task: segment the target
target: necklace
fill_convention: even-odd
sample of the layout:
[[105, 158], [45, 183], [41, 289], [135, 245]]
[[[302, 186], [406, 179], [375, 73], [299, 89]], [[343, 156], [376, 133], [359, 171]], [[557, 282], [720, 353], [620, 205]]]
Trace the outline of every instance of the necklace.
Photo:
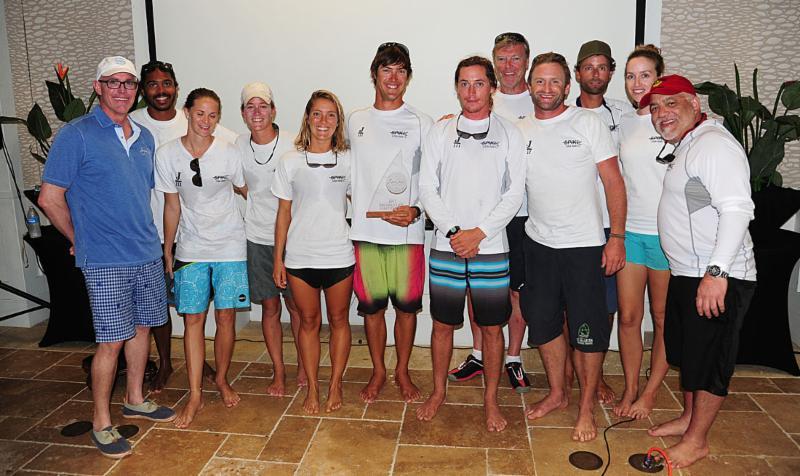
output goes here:
[[276, 124], [272, 124], [276, 132], [276, 136], [274, 140], [274, 144], [271, 152], [268, 159], [263, 163], [258, 161], [253, 145], [252, 134], [250, 136], [249, 144], [252, 152], [253, 152], [254, 161], [259, 165], [265, 165], [270, 162], [273, 157], [279, 138], [280, 132], [279, 128]]

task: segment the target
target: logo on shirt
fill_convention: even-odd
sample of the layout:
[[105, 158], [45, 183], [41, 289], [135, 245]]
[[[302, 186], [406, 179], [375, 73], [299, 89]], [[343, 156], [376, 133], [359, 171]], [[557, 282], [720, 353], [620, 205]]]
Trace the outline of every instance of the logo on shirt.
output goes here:
[[453, 143], [453, 147], [454, 149], [462, 147], [461, 146], [460, 137], [458, 137]]
[[490, 141], [486, 140], [481, 142], [481, 145], [483, 149], [495, 149], [499, 148], [500, 144], [498, 141]]
[[526, 155], [530, 155], [532, 152], [532, 140], [529, 140], [526, 146]]
[[390, 133], [391, 137], [393, 138], [406, 139], [408, 135], [408, 131], [391, 130]]
[[357, 135], [359, 137], [363, 137], [364, 133], [365, 126], [363, 126], [358, 130]]
[[182, 187], [181, 172], [177, 172], [177, 174], [174, 181], [176, 187]]
[[330, 178], [331, 183], [344, 183], [346, 180], [346, 176], [342, 175], [332, 175], [328, 177]]
[[662, 137], [658, 135], [653, 135], [655, 136], [650, 136], [649, 139], [651, 143], [660, 144], [664, 142], [663, 138]]
[[568, 148], [576, 148], [581, 147], [582, 143], [582, 141], [578, 139], [567, 139], [562, 142], [565, 147]]
[[221, 183], [225, 182], [228, 180], [227, 176], [221, 175], [216, 175], [218, 176], [213, 176], [213, 179], [216, 181], [214, 182]]
[[144, 156], [152, 157], [154, 151], [147, 146], [142, 146], [140, 149], [140, 154]]
[[593, 345], [593, 338], [590, 338], [590, 326], [586, 323], [582, 323], [578, 330], [578, 335], [576, 340], [578, 344], [583, 345]]

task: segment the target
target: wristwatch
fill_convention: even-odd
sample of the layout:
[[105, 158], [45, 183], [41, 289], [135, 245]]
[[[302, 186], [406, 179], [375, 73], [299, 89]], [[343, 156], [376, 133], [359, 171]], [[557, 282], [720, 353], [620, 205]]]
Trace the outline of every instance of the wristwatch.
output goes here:
[[459, 226], [452, 226], [454, 227], [450, 228], [446, 234], [446, 238], [450, 238], [461, 230]]
[[416, 210], [417, 214], [415, 218], [411, 220], [410, 224], [414, 224], [414, 223], [418, 222], [421, 217], [422, 212], [419, 206], [411, 206], [410, 208]]
[[723, 278], [728, 279], [729, 273], [721, 270], [720, 266], [714, 265], [710, 265], [706, 268], [706, 272], [709, 276]]

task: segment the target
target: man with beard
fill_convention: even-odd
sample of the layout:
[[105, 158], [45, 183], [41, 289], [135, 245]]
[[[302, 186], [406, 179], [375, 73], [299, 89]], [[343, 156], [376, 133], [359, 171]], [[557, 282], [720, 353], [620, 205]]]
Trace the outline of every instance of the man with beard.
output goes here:
[[[618, 127], [622, 115], [634, 109], [627, 100], [620, 100], [604, 97], [614, 73], [616, 64], [612, 56], [610, 46], [605, 42], [598, 40], [592, 40], [583, 44], [579, 51], [575, 71], [576, 80], [580, 86], [580, 95], [576, 98], [575, 105], [592, 111], [599, 115], [611, 133], [615, 149], [618, 153], [619, 147], [619, 132]], [[606, 287], [606, 296], [609, 319], [613, 327], [613, 318], [618, 309], [616, 275], [607, 275], [605, 279]], [[601, 378], [598, 390], [598, 401], [608, 404], [613, 402], [615, 398], [614, 392], [604, 381], [601, 368]], [[610, 232], [609, 218], [605, 201], [605, 195], [602, 182], [598, 180], [599, 195], [603, 214], [603, 225], [607, 239]], [[567, 374], [568, 380], [572, 380], [572, 368], [568, 361]]]
[[[498, 89], [493, 96], [493, 112], [513, 122], [520, 120], [533, 112], [533, 107], [525, 78], [530, 50], [528, 42], [523, 35], [513, 32], [505, 32], [495, 38], [493, 52], [493, 64], [498, 77]], [[524, 284], [524, 258], [522, 252], [522, 243], [525, 235], [524, 224], [527, 219], [527, 204], [523, 196], [523, 202], [517, 214], [507, 226], [506, 231], [509, 246], [511, 315], [508, 324], [509, 343], [505, 359], [505, 369], [511, 386], [517, 393], [527, 393], [530, 389], [530, 382], [523, 368], [520, 353], [526, 326], [519, 307], [519, 290]], [[466, 360], [450, 371], [448, 377], [454, 381], [468, 380], [483, 373], [481, 328], [474, 320], [473, 312], [470, 305], [469, 310], [470, 326], [473, 338], [473, 350]]]
[[492, 63], [486, 58], [474, 56], [461, 61], [456, 68], [454, 82], [461, 109], [459, 116], [437, 122], [424, 141], [419, 185], [421, 202], [436, 228], [431, 246], [429, 265], [430, 303], [433, 326], [431, 341], [434, 388], [429, 398], [417, 410], [417, 419], [431, 421], [445, 400], [448, 368], [452, 355], [454, 329], [463, 323], [465, 297], [470, 296], [475, 318], [482, 331], [485, 382], [484, 407], [487, 431], [501, 431], [508, 425], [497, 402], [497, 392], [502, 365], [504, 342], [502, 327], [510, 316], [508, 245], [504, 229], [520, 208], [525, 187], [522, 137], [514, 124], [492, 112], [492, 97], [497, 85]]
[[648, 433], [655, 437], [679, 436], [681, 441], [665, 450], [672, 468], [684, 468], [709, 455], [708, 433], [725, 399], [736, 362], [740, 330], [756, 286], [756, 271], [752, 241], [748, 229], [749, 222], [754, 218], [754, 205], [750, 196], [749, 169], [747, 158], [741, 146], [719, 121], [706, 119], [691, 81], [681, 76], [669, 75], [658, 80], [640, 102], [641, 107], [649, 107], [654, 127], [667, 143], [674, 145], [674, 151], [662, 159], [669, 163], [658, 210], [658, 227], [662, 245], [669, 262], [671, 274], [667, 298], [664, 337], [668, 363], [680, 369], [680, 384], [684, 397], [684, 410], [679, 417], [651, 428]]
[[[132, 111], [128, 117], [148, 129], [154, 137], [156, 147], [178, 138], [186, 134], [188, 125], [187, 118], [183, 112], [178, 112], [175, 107], [178, 95], [178, 84], [172, 64], [153, 60], [141, 67], [139, 91], [148, 107]], [[168, 308], [168, 318], [165, 325], [151, 329], [159, 356], [159, 371], [150, 384], [151, 389], [155, 394], [162, 390], [173, 370], [171, 363], [171, 344], [172, 326]], [[150, 203], [154, 221], [162, 244], [164, 240], [163, 225], [164, 194], [152, 188]], [[231, 143], [235, 142], [238, 135], [218, 124], [213, 134]], [[215, 371], [205, 362], [204, 367], [204, 375], [213, 380]], [[170, 277], [165, 275], [168, 297], [172, 294]]]
[[[375, 91], [373, 106], [354, 111], [348, 116], [347, 127], [352, 156], [352, 195], [353, 215], [350, 236], [354, 243], [356, 260], [353, 287], [359, 301], [358, 312], [363, 315], [368, 345], [373, 366], [372, 376], [360, 393], [361, 399], [370, 404], [376, 399], [386, 380], [386, 369], [384, 359], [387, 335], [385, 313], [390, 299], [395, 311], [394, 333], [397, 358], [393, 379], [403, 399], [410, 403], [420, 398], [420, 391], [411, 379], [408, 367], [416, 329], [417, 314], [421, 309], [425, 275], [424, 238], [424, 220], [420, 220], [418, 183], [422, 142], [432, 125], [432, 118], [404, 102], [404, 95], [413, 74], [408, 48], [400, 43], [388, 42], [379, 46], [369, 68]], [[379, 212], [380, 217], [368, 218], [369, 212]]]
[[[526, 149], [527, 171], [526, 180], [529, 218], [525, 226], [524, 254], [526, 265], [526, 284], [521, 291], [521, 308], [528, 324], [529, 344], [539, 347], [550, 387], [548, 395], [527, 410], [527, 417], [532, 420], [540, 418], [555, 410], [567, 408], [571, 388], [564, 374], [571, 346], [581, 391], [578, 416], [571, 439], [583, 442], [592, 440], [598, 435], [593, 413], [604, 353], [608, 347], [611, 328], [607, 315], [603, 274], [611, 275], [623, 266], [625, 258], [624, 241], [626, 198], [623, 180], [617, 162], [617, 154], [610, 133], [597, 115], [579, 108], [567, 107], [564, 102], [570, 88], [570, 70], [563, 56], [556, 53], [544, 53], [534, 58], [528, 78], [535, 113], [518, 123], [525, 143], [533, 144]], [[602, 229], [601, 201], [594, 191], [598, 173], [605, 186], [611, 226], [610, 238], [607, 244]], [[562, 335], [564, 306], [567, 311], [569, 345]]]

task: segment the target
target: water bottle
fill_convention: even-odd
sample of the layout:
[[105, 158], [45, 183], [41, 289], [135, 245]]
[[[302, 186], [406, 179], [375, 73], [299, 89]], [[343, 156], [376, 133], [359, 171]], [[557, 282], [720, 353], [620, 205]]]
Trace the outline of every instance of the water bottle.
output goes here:
[[26, 214], [26, 224], [28, 232], [30, 238], [39, 238], [42, 236], [40, 222], [40, 218], [33, 206], [30, 206]]

